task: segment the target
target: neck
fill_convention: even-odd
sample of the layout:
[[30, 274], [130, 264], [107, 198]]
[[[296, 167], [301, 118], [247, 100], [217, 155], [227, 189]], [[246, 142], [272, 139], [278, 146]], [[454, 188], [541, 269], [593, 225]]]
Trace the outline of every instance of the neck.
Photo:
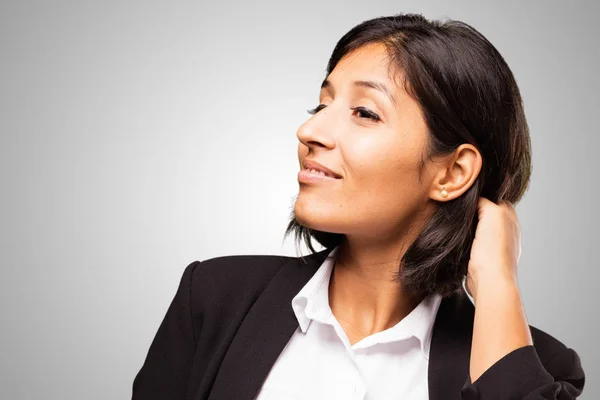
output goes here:
[[400, 281], [396, 278], [400, 268], [400, 261], [404, 253], [413, 239], [405, 236], [405, 240], [399, 242], [391, 243], [361, 240], [346, 235], [338, 250], [329, 286], [329, 300], [332, 311], [349, 336], [358, 339], [389, 328], [395, 325], [413, 310], [421, 300], [412, 297], [404, 290]]

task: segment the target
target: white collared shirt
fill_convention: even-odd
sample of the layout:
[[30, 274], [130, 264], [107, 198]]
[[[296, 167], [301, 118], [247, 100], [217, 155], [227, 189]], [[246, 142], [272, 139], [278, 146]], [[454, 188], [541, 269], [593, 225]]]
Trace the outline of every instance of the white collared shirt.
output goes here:
[[462, 285], [467, 296], [473, 305], [475, 305], [475, 303], [474, 299], [471, 295], [467, 288], [466, 281], [467, 278], [466, 275], [463, 277], [462, 284]]
[[428, 400], [428, 363], [433, 323], [442, 298], [437, 294], [427, 297], [403, 319], [394, 326], [366, 337], [353, 345], [350, 344], [346, 334], [329, 307], [329, 283], [338, 247], [331, 252], [313, 276], [293, 299], [291, 305], [298, 320], [299, 326], [271, 369], [256, 400], [326, 399], [331, 400], [383, 400], [404, 398], [414, 400]]

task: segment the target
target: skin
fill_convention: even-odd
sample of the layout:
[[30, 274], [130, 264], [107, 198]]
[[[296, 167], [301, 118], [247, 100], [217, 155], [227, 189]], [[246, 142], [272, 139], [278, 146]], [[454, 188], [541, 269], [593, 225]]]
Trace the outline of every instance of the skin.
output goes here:
[[[426, 153], [427, 129], [420, 107], [400, 85], [401, 73], [390, 69], [386, 51], [382, 44], [366, 45], [345, 56], [328, 77], [329, 85], [321, 89], [319, 97], [320, 110], [299, 127], [297, 134], [299, 140], [298, 157], [301, 168], [305, 159], [313, 160], [341, 175], [341, 179], [314, 184], [301, 184], [294, 208], [295, 217], [302, 225], [318, 230], [344, 234], [329, 286], [329, 300], [331, 309], [352, 344], [370, 335], [394, 326], [414, 309], [422, 299], [411, 298], [394, 279], [401, 257], [423, 227], [424, 221], [435, 209], [437, 202], [449, 201], [462, 195], [473, 184], [481, 169], [482, 157], [474, 146], [467, 144], [460, 145], [452, 154], [427, 161], [420, 174], [419, 163]], [[532, 343], [517, 284], [516, 268], [520, 252], [520, 235], [516, 213], [509, 203], [496, 204], [482, 197], [479, 203], [479, 222], [469, 262], [467, 285], [476, 302], [476, 307], [470, 365], [470, 375], [473, 382], [495, 362], [513, 350]], [[379, 90], [355, 85], [360, 79], [381, 82], [391, 92], [392, 99]], [[358, 106], [366, 108], [367, 112], [349, 109]], [[369, 113], [377, 114], [379, 120], [369, 119]], [[445, 198], [440, 195], [444, 186], [448, 194]]]

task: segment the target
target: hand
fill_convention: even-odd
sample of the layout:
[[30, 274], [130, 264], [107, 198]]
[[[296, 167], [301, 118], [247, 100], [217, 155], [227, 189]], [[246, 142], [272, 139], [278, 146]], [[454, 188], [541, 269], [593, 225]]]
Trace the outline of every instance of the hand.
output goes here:
[[467, 289], [476, 301], [477, 291], [483, 281], [492, 285], [502, 280], [517, 284], [517, 267], [521, 252], [521, 240], [520, 229], [516, 212], [511, 203], [502, 200], [497, 204], [481, 196], [478, 202], [478, 222], [468, 264]]
[[[478, 202], [478, 223], [468, 265], [467, 288], [475, 300], [475, 311], [471, 354], [470, 359], [470, 381], [475, 382], [484, 372], [503, 357], [518, 348], [533, 344], [532, 338], [517, 283], [517, 266], [521, 253], [520, 230], [516, 212], [510, 203], [501, 201], [497, 204], [481, 196]], [[478, 289], [481, 289], [478, 297]]]

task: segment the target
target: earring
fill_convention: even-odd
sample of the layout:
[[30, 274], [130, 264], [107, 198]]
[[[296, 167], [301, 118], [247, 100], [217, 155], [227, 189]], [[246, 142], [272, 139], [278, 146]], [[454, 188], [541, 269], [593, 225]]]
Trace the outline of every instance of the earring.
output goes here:
[[441, 192], [441, 196], [444, 198], [446, 198], [448, 194], [446, 190], [445, 191], [445, 187], [444, 185]]

